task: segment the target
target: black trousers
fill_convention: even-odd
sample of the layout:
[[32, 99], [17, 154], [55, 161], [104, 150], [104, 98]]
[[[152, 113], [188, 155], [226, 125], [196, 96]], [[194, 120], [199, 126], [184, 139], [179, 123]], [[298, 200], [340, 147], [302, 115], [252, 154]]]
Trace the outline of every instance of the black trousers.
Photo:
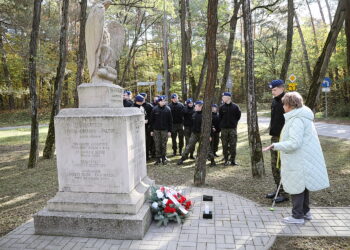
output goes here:
[[307, 213], [310, 211], [309, 204], [309, 190], [305, 189], [303, 193], [291, 195], [293, 208], [292, 209], [292, 216], [297, 219], [302, 219], [306, 213]]

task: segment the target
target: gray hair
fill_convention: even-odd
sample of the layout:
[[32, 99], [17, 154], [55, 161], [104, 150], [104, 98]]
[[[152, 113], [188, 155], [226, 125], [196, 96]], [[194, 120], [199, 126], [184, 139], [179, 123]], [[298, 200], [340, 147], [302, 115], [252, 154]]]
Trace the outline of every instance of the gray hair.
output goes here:
[[297, 92], [287, 92], [282, 99], [283, 104], [286, 105], [287, 105], [293, 108], [301, 108], [303, 105], [303, 99], [301, 95]]

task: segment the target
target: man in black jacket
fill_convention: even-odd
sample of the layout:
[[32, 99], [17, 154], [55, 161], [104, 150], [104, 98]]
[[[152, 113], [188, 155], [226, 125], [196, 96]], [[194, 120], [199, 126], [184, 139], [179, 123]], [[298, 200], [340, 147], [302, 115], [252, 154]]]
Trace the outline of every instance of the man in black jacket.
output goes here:
[[170, 108], [166, 104], [165, 96], [160, 96], [158, 99], [158, 105], [153, 108], [151, 115], [150, 122], [150, 126], [151, 136], [153, 136], [155, 144], [157, 161], [156, 160], [155, 165], [157, 165], [162, 162], [165, 164], [167, 163], [166, 154], [166, 149], [168, 137], [172, 136], [171, 135], [172, 127], [173, 122]]
[[[186, 100], [186, 104], [183, 111], [184, 115], [184, 134], [186, 146], [188, 145], [191, 134], [192, 126], [192, 116], [195, 111], [194, 112], [193, 100], [190, 98]], [[194, 160], [193, 153], [194, 152], [190, 152], [190, 158]]]
[[183, 114], [184, 105], [178, 100], [178, 96], [176, 93], [171, 95], [171, 102], [169, 105], [171, 112], [173, 120], [173, 126], [171, 135], [172, 139], [172, 143], [173, 155], [176, 156], [177, 150], [177, 142], [176, 140], [178, 135], [179, 141], [179, 151], [180, 155], [182, 154], [182, 150], [184, 145], [184, 131], [183, 127], [184, 117], [184, 112]]
[[123, 96], [123, 106], [126, 107], [131, 107], [133, 105], [133, 101], [131, 99], [131, 95], [132, 95], [131, 91], [129, 91], [125, 90]]
[[[269, 83], [269, 87], [272, 91], [273, 99], [271, 107], [271, 117], [269, 129], [270, 129], [269, 133], [271, 136], [271, 143], [275, 143], [279, 142], [280, 134], [285, 122], [284, 115], [284, 111], [283, 106], [282, 99], [285, 94], [284, 89], [284, 84], [283, 80], [274, 80]], [[272, 172], [276, 186], [277, 188], [281, 180], [280, 172], [280, 162], [278, 159], [278, 151], [271, 150], [271, 164]], [[276, 203], [282, 202], [288, 200], [288, 195], [284, 192], [282, 184], [280, 188], [279, 194], [276, 199]], [[274, 198], [276, 194], [276, 190], [266, 195], [266, 198]], [[279, 162], [277, 166], [277, 161]]]
[[[223, 105], [220, 106], [219, 110], [219, 114], [221, 133], [221, 137], [223, 148], [224, 162], [225, 160], [224, 166], [232, 165], [238, 165], [235, 160], [236, 156], [237, 134], [237, 125], [239, 120], [241, 116], [241, 112], [238, 106], [232, 102], [231, 97], [231, 92], [224, 92], [222, 96]], [[228, 158], [230, 154], [230, 161]]]
[[[195, 111], [192, 117], [193, 121], [192, 126], [192, 131], [189, 143], [186, 147], [184, 152], [183, 153], [181, 158], [178, 162], [177, 165], [182, 165], [185, 160], [187, 159], [189, 154], [195, 150], [196, 144], [198, 142], [199, 142], [201, 131], [202, 117], [202, 113], [203, 101], [199, 101], [195, 102]], [[210, 145], [208, 142], [209, 151], [208, 149], [208, 157], [211, 162], [211, 166], [216, 166], [216, 164], [214, 160], [214, 156], [211, 150]]]
[[146, 159], [150, 161], [150, 157], [152, 145], [153, 139], [150, 135], [150, 128], [149, 123], [148, 121], [150, 120], [152, 109], [153, 111], [153, 105], [146, 101], [147, 97], [147, 94], [145, 93], [140, 93], [140, 95], [144, 97], [144, 101], [142, 105], [146, 113], [145, 119], [146, 121], [145, 125], [146, 141]]
[[215, 153], [219, 150], [218, 149], [220, 134], [220, 130], [221, 132], [220, 126], [220, 122], [219, 115], [217, 111], [218, 106], [216, 105], [218, 104], [212, 104], [212, 135], [211, 146], [213, 154], [217, 157], [218, 155]]

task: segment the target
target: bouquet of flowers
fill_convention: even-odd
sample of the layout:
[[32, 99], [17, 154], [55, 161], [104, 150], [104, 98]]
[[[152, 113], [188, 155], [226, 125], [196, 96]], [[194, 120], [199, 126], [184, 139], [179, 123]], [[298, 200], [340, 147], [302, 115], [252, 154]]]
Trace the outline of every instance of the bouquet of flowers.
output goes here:
[[158, 221], [157, 225], [160, 226], [164, 224], [166, 226], [169, 221], [175, 221], [179, 223], [179, 224], [183, 222], [188, 214], [189, 211], [192, 207], [193, 203], [185, 197], [178, 192], [173, 189], [167, 187], [163, 187], [163, 186], [158, 189], [152, 185], [151, 190], [151, 209], [153, 216], [154, 220]]

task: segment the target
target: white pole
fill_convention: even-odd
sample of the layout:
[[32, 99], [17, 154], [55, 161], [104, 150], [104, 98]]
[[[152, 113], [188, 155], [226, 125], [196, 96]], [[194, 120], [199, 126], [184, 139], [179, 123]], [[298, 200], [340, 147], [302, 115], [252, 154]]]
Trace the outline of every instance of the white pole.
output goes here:
[[327, 96], [327, 92], [325, 92], [325, 102], [326, 104], [325, 115], [326, 119], [328, 116], [328, 107]]

